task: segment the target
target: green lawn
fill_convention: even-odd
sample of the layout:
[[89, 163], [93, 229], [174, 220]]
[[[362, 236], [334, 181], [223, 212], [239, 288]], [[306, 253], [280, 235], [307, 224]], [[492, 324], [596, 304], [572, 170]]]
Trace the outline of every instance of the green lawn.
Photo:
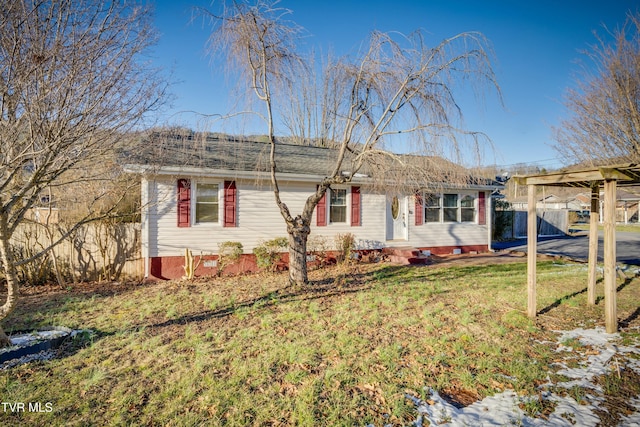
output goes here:
[[[41, 293], [33, 288], [7, 323], [7, 330], [22, 330], [51, 325], [92, 329], [96, 335], [78, 340], [58, 359], [27, 364], [0, 372], [0, 392], [3, 402], [51, 402], [52, 412], [10, 414], [0, 412], [0, 425], [307, 425], [409, 425], [417, 415], [405, 392], [424, 398], [428, 386], [462, 404], [511, 388], [521, 395], [538, 395], [537, 385], [547, 382], [555, 355], [549, 343], [557, 340], [552, 330], [602, 325], [603, 306], [586, 307], [586, 266], [540, 262], [538, 269], [538, 306], [542, 313], [535, 323], [526, 317], [526, 262], [449, 268], [427, 267], [403, 267], [384, 264], [329, 268], [310, 273], [315, 283], [303, 288], [289, 288], [284, 275], [267, 275], [139, 285], [105, 285]], [[622, 283], [618, 300], [619, 318], [634, 320], [632, 314], [640, 305], [639, 278]]]
[[[616, 231], [623, 232], [633, 232], [640, 233], [640, 224], [632, 223], [634, 224], [616, 224]], [[591, 225], [588, 224], [572, 224], [569, 228], [573, 230], [577, 230], [588, 231]], [[603, 231], [604, 227], [601, 223], [598, 227], [598, 231]]]

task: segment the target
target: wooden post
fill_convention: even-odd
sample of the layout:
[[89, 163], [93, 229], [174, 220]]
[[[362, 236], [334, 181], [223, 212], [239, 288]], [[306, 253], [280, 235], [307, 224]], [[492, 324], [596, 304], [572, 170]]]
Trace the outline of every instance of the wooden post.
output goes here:
[[535, 318], [537, 314], [536, 301], [536, 273], [537, 243], [537, 226], [536, 193], [536, 185], [528, 184], [528, 209], [527, 230], [528, 264], [527, 268], [528, 274], [528, 317]]
[[606, 333], [613, 333], [617, 332], [616, 278], [616, 236], [615, 229], [616, 217], [615, 213], [616, 201], [616, 180], [612, 179], [606, 179], [604, 185], [604, 289], [605, 317]]
[[596, 299], [597, 266], [598, 242], [599, 206], [600, 208], [599, 191], [599, 185], [597, 182], [593, 182], [591, 186], [591, 206], [590, 217], [589, 240], [588, 267], [588, 305], [595, 305]]
[[624, 223], [625, 225], [628, 224], [628, 208], [626, 202], [624, 204]]
[[[604, 202], [602, 199], [600, 202], [600, 207], [599, 212], [601, 213], [605, 212], [604, 211]], [[603, 214], [601, 214], [600, 217], [600, 224], [603, 224], [604, 222], [604, 218]]]

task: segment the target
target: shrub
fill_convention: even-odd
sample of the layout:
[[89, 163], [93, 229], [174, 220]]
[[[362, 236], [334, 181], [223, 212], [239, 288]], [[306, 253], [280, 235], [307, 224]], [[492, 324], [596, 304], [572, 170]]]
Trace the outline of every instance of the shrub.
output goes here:
[[310, 236], [307, 242], [307, 252], [313, 255], [319, 259], [320, 263], [323, 264], [327, 257], [327, 253], [329, 249], [329, 245], [325, 236], [313, 235], [315, 236]]
[[[37, 286], [55, 282], [56, 278], [53, 264], [50, 253], [43, 256], [33, 261], [24, 264], [16, 268], [19, 283], [24, 285], [27, 284]], [[36, 254], [37, 250], [30, 248], [16, 245], [12, 248], [14, 253], [14, 259], [18, 260], [28, 258]]]
[[272, 271], [274, 271], [278, 261], [281, 259], [281, 254], [288, 246], [288, 237], [281, 237], [263, 242], [252, 250], [255, 255], [258, 267]]
[[[38, 285], [42, 285], [58, 281], [57, 273], [60, 277], [60, 285], [63, 280], [72, 276], [68, 264], [59, 259], [53, 258], [57, 256], [52, 249], [41, 256], [31, 261], [16, 267], [16, 271], [18, 276], [18, 280], [21, 284]], [[12, 248], [14, 260], [22, 260], [32, 258], [46, 248], [51, 240], [46, 234], [45, 227], [41, 224], [26, 224], [21, 227], [16, 240]]]
[[338, 259], [342, 262], [348, 262], [352, 257], [355, 246], [356, 238], [354, 234], [350, 233], [345, 233], [343, 234], [337, 234], [334, 239], [337, 251], [339, 252]]
[[494, 206], [494, 212], [493, 216], [494, 220], [493, 235], [493, 239], [498, 241], [513, 237], [513, 211], [510, 203], [502, 200], [496, 200]]
[[239, 259], [243, 252], [243, 246], [240, 242], [226, 241], [218, 244], [218, 268], [217, 272], [219, 277], [225, 268], [230, 265], [234, 263]]

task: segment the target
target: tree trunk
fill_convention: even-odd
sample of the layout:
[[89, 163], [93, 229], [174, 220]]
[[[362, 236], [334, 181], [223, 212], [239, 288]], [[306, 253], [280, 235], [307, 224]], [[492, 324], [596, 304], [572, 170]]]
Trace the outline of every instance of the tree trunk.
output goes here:
[[310, 231], [309, 222], [304, 220], [299, 216], [294, 219], [294, 223], [288, 225], [289, 243], [289, 280], [291, 285], [297, 286], [304, 285], [308, 283], [306, 256], [307, 248], [307, 242]]
[[[7, 232], [6, 216], [0, 219], [0, 259], [2, 263], [2, 269], [4, 273], [6, 282], [7, 294], [6, 301], [0, 308], [0, 321], [4, 320], [14, 309], [17, 303], [18, 291], [18, 283], [16, 270]], [[0, 325], [0, 348], [10, 346], [11, 342]]]

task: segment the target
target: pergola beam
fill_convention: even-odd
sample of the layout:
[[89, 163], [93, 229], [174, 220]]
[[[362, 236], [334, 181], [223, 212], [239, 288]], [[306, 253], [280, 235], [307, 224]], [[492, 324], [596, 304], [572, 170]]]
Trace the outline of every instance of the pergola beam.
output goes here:
[[521, 176], [515, 177], [520, 185], [537, 185], [554, 186], [577, 187], [590, 187], [592, 182], [598, 181], [611, 180], [616, 180], [622, 182], [628, 182], [632, 183], [637, 182], [638, 176], [633, 168], [626, 166], [611, 166], [585, 170], [569, 171], [563, 171], [538, 175]]

